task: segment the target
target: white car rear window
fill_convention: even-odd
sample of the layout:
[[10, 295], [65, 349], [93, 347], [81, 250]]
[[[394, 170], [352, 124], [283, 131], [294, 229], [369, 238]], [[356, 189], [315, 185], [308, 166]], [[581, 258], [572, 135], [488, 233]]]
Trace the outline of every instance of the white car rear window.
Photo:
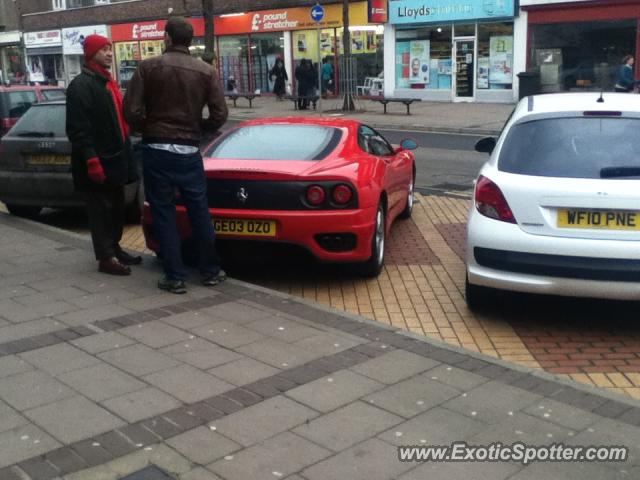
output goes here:
[[498, 163], [499, 170], [510, 173], [539, 176], [577, 178], [602, 178], [607, 176], [602, 172], [620, 167], [631, 173], [635, 169], [640, 169], [640, 118], [612, 117], [583, 116], [540, 119], [514, 125], [509, 132], [500, 152]]

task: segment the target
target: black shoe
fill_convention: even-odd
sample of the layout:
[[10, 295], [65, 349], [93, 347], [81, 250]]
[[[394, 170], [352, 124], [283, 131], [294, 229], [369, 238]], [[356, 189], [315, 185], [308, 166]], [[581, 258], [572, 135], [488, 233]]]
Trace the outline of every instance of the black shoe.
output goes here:
[[121, 250], [116, 253], [116, 257], [122, 264], [127, 265], [138, 265], [142, 263], [142, 256], [135, 256], [128, 253], [123, 250]]
[[224, 270], [220, 270], [218, 274], [210, 277], [208, 277], [202, 280], [202, 284], [209, 287], [212, 286], [218, 285], [219, 283], [224, 282], [227, 278], [226, 272]]
[[180, 280], [176, 280], [170, 279], [165, 276], [157, 282], [158, 288], [175, 294], [184, 294], [187, 292], [186, 287], [184, 281]]
[[107, 274], [119, 276], [126, 276], [131, 274], [131, 270], [126, 266], [119, 262], [117, 258], [113, 257], [106, 260], [101, 260], [99, 263], [99, 271]]

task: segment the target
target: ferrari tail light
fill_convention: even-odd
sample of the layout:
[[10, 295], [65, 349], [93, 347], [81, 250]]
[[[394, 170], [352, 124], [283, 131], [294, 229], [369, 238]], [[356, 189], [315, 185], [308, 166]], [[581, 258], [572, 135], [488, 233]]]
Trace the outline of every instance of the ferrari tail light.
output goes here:
[[324, 188], [318, 185], [311, 185], [307, 190], [306, 195], [306, 199], [309, 204], [313, 206], [317, 206], [322, 204], [325, 201], [326, 195]]
[[475, 189], [475, 205], [478, 212], [487, 217], [501, 221], [516, 224], [516, 220], [503, 194], [498, 186], [486, 177], [480, 176], [477, 181]]
[[339, 205], [344, 205], [348, 203], [352, 199], [353, 193], [350, 187], [346, 185], [337, 185], [332, 192], [332, 196], [333, 202]]

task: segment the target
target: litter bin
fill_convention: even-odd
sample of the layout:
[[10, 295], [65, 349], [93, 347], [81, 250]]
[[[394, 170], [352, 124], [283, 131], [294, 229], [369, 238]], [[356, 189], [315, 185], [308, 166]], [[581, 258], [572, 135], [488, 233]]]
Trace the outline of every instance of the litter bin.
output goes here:
[[540, 91], [540, 73], [533, 71], [525, 71], [517, 74], [519, 81], [519, 100], [527, 96], [538, 94]]

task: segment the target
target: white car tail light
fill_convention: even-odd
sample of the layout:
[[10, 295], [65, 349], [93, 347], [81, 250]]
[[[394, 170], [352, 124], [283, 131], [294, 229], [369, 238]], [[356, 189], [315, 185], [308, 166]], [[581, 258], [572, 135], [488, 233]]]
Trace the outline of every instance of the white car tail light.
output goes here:
[[475, 189], [475, 206], [479, 213], [487, 217], [501, 221], [516, 224], [516, 219], [503, 194], [497, 185], [487, 178], [481, 175], [477, 181]]

